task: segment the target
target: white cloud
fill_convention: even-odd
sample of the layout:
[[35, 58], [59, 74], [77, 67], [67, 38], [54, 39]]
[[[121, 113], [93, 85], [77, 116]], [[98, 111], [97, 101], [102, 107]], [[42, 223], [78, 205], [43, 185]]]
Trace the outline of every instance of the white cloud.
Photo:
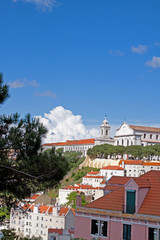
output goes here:
[[25, 79], [18, 79], [16, 80], [8, 83], [8, 85], [12, 88], [20, 88], [28, 86], [38, 87], [40, 85], [35, 81], [37, 80], [29, 81]]
[[36, 92], [35, 94], [36, 96], [49, 97], [55, 98], [58, 96], [49, 90], [48, 90], [44, 92]]
[[160, 57], [153, 56], [152, 60], [147, 61], [147, 62], [144, 64], [153, 68], [160, 68]]
[[84, 125], [82, 119], [83, 118], [79, 115], [75, 115], [69, 110], [64, 109], [62, 106], [58, 106], [49, 112], [44, 114], [44, 117], [40, 116], [35, 117], [40, 119], [40, 120], [48, 130], [48, 132], [44, 141], [47, 143], [52, 142], [67, 141], [65, 140], [81, 139], [94, 138], [98, 136], [99, 136], [99, 130], [96, 128], [87, 129]]
[[147, 46], [145, 45], [139, 45], [136, 47], [132, 46], [131, 48], [132, 52], [140, 54], [145, 54], [143, 53], [147, 52]]
[[18, 79], [12, 82], [10, 82], [8, 83], [11, 88], [21, 88], [25, 86], [24, 80], [20, 80]]
[[34, 87], [38, 87], [40, 85], [35, 81], [37, 80], [34, 80], [30, 82], [29, 81], [29, 85]]
[[160, 42], [155, 41], [154, 44], [155, 46], [160, 47]]
[[13, 0], [13, 2], [17, 2], [20, 1], [28, 3], [33, 3], [35, 6], [44, 10], [47, 9], [52, 10], [53, 7], [57, 4], [57, 0]]
[[125, 54], [119, 50], [113, 50], [109, 49], [108, 52], [110, 55], [115, 56], [123, 56]]

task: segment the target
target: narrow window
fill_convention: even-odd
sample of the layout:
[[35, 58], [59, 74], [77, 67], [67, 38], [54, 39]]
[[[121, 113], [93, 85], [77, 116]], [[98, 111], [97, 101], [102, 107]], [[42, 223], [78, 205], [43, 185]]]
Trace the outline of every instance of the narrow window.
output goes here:
[[149, 228], [148, 239], [149, 240], [157, 240], [157, 228]]
[[133, 214], [135, 213], [135, 197], [136, 193], [135, 190], [127, 190], [126, 192], [127, 196], [126, 203], [126, 213]]
[[156, 135], [156, 140], [158, 140], [158, 135]]
[[98, 235], [98, 231], [99, 221], [97, 220], [92, 220], [91, 233], [92, 234]]
[[152, 134], [150, 134], [150, 139], [152, 139]]
[[144, 138], [146, 138], [146, 134], [144, 134]]
[[131, 225], [125, 224], [123, 226], [123, 240], [131, 240]]
[[107, 237], [107, 222], [105, 221], [100, 221], [100, 230], [99, 234], [100, 236], [104, 236]]

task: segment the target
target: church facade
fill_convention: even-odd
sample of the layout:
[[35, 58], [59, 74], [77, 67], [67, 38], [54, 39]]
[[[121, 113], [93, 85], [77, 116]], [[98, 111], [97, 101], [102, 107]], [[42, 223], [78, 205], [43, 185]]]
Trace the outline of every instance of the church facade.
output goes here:
[[140, 145], [144, 146], [151, 145], [160, 144], [160, 128], [150, 127], [143, 126], [129, 125], [125, 122], [116, 130], [115, 143], [115, 145], [121, 145], [125, 146], [136, 145]]

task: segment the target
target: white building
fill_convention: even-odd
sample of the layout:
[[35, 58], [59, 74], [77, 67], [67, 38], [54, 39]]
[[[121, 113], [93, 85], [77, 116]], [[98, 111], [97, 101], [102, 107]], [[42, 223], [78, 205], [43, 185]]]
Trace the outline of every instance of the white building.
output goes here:
[[106, 166], [100, 169], [100, 175], [105, 177], [106, 179], [107, 180], [111, 178], [113, 176], [124, 176], [124, 168], [123, 168], [119, 166]]
[[119, 165], [125, 169], [125, 176], [130, 177], [138, 177], [143, 174], [151, 170], [160, 170], [160, 162], [146, 162], [142, 160], [120, 160]]
[[63, 208], [44, 205], [40, 205], [40, 206], [32, 204], [30, 204], [16, 209], [12, 209], [10, 215], [10, 228], [15, 229], [18, 235], [19, 234], [23, 234], [23, 236], [30, 237], [34, 236], [36, 237], [41, 236], [42, 240], [48, 240], [48, 229], [50, 228], [63, 229], [73, 229], [74, 227], [74, 214], [72, 210], [68, 208]]
[[103, 187], [105, 186], [104, 182], [102, 185], [101, 183], [99, 188], [98, 186], [97, 188], [90, 185], [78, 184], [73, 185], [75, 186], [68, 186], [61, 189], [59, 189], [58, 203], [61, 205], [66, 204], [68, 195], [72, 192], [82, 192], [86, 195], [84, 196], [93, 196], [93, 200], [95, 200], [102, 196], [103, 196]]
[[115, 145], [121, 145], [125, 146], [136, 145], [142, 145], [144, 146], [149, 145], [160, 144], [160, 128], [148, 127], [142, 126], [128, 125], [125, 121], [116, 131], [115, 141]]

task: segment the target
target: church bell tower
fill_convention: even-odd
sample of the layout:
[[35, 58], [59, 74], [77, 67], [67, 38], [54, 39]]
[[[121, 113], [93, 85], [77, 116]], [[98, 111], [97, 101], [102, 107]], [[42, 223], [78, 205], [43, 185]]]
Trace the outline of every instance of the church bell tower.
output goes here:
[[109, 125], [105, 114], [105, 118], [101, 126], [100, 127], [100, 137], [103, 138], [110, 138], [110, 125]]

